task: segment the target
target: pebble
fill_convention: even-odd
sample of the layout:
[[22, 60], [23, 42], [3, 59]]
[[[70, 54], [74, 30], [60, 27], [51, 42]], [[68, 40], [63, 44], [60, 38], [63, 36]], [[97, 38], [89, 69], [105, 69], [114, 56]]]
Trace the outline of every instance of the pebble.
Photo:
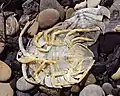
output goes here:
[[21, 91], [27, 91], [32, 89], [36, 86], [32, 84], [27, 82], [24, 77], [22, 77], [19, 79], [18, 80], [16, 84], [17, 89]]
[[107, 95], [112, 94], [113, 87], [112, 86], [110, 83], [104, 83], [102, 86], [102, 87], [104, 91]]
[[87, 86], [80, 92], [79, 96], [105, 96], [105, 94], [103, 90], [100, 86], [93, 84], [91, 84]]
[[87, 86], [87, 85], [96, 83], [96, 80], [93, 74], [90, 74], [87, 79], [85, 83], [85, 86]]
[[39, 25], [37, 21], [35, 21], [30, 27], [27, 32], [28, 32], [28, 34], [32, 36], [36, 35], [38, 31]]
[[80, 91], [80, 87], [76, 84], [77, 85], [72, 85], [71, 92], [76, 93]]
[[13, 96], [14, 93], [12, 88], [11, 88], [9, 83], [0, 83], [0, 96]]
[[67, 19], [71, 18], [73, 13], [74, 13], [74, 9], [72, 8], [68, 8], [66, 12], [66, 19]]
[[24, 26], [27, 22], [29, 20], [29, 16], [25, 14], [23, 14], [20, 18], [19, 22], [20, 24], [20, 25]]
[[47, 9], [40, 12], [38, 17], [38, 21], [40, 28], [47, 28], [53, 26], [56, 22], [57, 24], [57, 22], [59, 19], [59, 12], [55, 9], [49, 8], [51, 9]]
[[113, 74], [111, 78], [114, 80], [116, 80], [120, 79], [120, 68], [119, 68], [116, 73]]
[[114, 96], [118, 96], [120, 89], [118, 88], [114, 88], [112, 91], [112, 93]]
[[7, 64], [2, 61], [0, 61], [0, 81], [8, 81], [6, 80], [10, 79], [11, 75], [12, 72], [10, 68]]
[[14, 16], [9, 16], [6, 21], [6, 35], [14, 35], [19, 29], [19, 24], [17, 20]]
[[32, 96], [28, 93], [25, 93], [17, 90], [16, 92], [17, 96]]
[[61, 20], [63, 20], [65, 16], [65, 12], [63, 6], [61, 6], [57, 0], [40, 0], [40, 11], [42, 11], [46, 9], [51, 8], [55, 9], [59, 11]]
[[2, 53], [4, 49], [5, 45], [5, 43], [0, 41], [0, 53]]
[[38, 12], [39, 8], [39, 4], [34, 0], [29, 0], [25, 1], [22, 5], [22, 7], [25, 15], [26, 14], [28, 15], [35, 12]]

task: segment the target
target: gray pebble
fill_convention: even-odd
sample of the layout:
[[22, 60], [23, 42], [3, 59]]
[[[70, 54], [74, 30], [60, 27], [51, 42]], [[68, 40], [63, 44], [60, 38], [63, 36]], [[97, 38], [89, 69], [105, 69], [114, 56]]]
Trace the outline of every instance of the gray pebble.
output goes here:
[[105, 94], [103, 90], [100, 86], [93, 84], [91, 84], [87, 86], [80, 92], [79, 96], [105, 96]]
[[107, 95], [112, 94], [113, 87], [112, 86], [110, 83], [104, 83], [102, 86], [102, 87], [104, 91]]
[[17, 96], [30, 96], [30, 94], [29, 93], [25, 93], [18, 91], [16, 91]]
[[28, 15], [34, 12], [38, 12], [39, 8], [39, 4], [34, 0], [28, 0], [24, 3], [23, 3], [22, 7], [24, 11], [25, 12], [23, 13]]
[[17, 81], [16, 85], [17, 89], [21, 91], [27, 91], [34, 88], [36, 86], [32, 84], [27, 82], [24, 77], [22, 77]]

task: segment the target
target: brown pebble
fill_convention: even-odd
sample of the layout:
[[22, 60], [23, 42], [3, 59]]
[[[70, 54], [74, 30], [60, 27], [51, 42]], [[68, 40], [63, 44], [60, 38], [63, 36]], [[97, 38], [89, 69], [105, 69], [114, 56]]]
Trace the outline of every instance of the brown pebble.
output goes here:
[[0, 96], [13, 96], [14, 93], [12, 88], [11, 88], [9, 83], [0, 83]]
[[52, 26], [58, 22], [56, 21], [58, 21], [60, 16], [58, 11], [55, 9], [49, 8], [51, 9], [47, 9], [40, 12], [38, 18], [39, 27], [42, 28], [47, 28]]
[[7, 64], [2, 61], [0, 61], [0, 81], [6, 81], [11, 77], [11, 73], [12, 73], [10, 68]]
[[35, 21], [30, 27], [27, 32], [28, 32], [29, 35], [33, 36], [37, 34], [39, 26], [37, 21]]

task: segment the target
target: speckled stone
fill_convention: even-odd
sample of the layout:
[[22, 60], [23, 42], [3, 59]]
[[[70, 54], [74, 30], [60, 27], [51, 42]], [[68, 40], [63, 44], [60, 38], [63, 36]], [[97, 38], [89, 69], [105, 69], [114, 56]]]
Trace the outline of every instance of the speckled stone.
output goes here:
[[80, 92], [79, 96], [105, 96], [105, 94], [103, 90], [100, 86], [93, 84], [91, 84], [87, 86]]
[[0, 83], [0, 96], [13, 96], [14, 93], [12, 88], [11, 88], [9, 83]]
[[11, 70], [9, 66], [5, 63], [2, 61], [0, 61], [0, 81], [7, 81], [11, 76], [12, 71]]
[[22, 77], [19, 79], [18, 80], [16, 84], [17, 89], [21, 91], [27, 91], [32, 89], [36, 86], [32, 84], [27, 82], [24, 77]]
[[59, 19], [59, 12], [55, 9], [49, 8], [51, 9], [48, 9], [44, 10], [39, 13], [38, 18], [39, 27], [42, 28], [47, 28], [53, 26], [56, 22], [57, 24], [57, 22]]
[[113, 87], [112, 86], [110, 83], [104, 83], [102, 86], [102, 87], [104, 91], [107, 95], [112, 94]]

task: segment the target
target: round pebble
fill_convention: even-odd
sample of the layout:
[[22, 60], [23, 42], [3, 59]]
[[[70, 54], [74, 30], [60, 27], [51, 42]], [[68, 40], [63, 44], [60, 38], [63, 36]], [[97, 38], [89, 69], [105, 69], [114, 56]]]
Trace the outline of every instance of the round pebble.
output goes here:
[[32, 89], [36, 86], [32, 84], [27, 82], [24, 77], [22, 77], [19, 79], [18, 80], [16, 84], [17, 89], [21, 91], [27, 91]]
[[12, 88], [11, 88], [9, 83], [0, 83], [0, 96], [13, 96], [14, 92], [13, 92]]
[[103, 90], [100, 86], [93, 84], [91, 84], [87, 86], [80, 92], [79, 96], [105, 96], [105, 94]]
[[112, 94], [113, 87], [112, 86], [110, 83], [104, 83], [102, 86], [102, 87], [104, 91], [107, 95]]
[[74, 13], [74, 9], [72, 8], [68, 8], [66, 12], [66, 19], [67, 19], [71, 18], [73, 13]]
[[0, 81], [8, 81], [6, 80], [10, 79], [11, 75], [12, 72], [10, 68], [7, 64], [2, 61], [0, 61]]
[[57, 24], [57, 22], [59, 19], [59, 12], [55, 9], [49, 8], [51, 9], [47, 9], [40, 12], [38, 17], [38, 21], [40, 28], [47, 28], [53, 26], [56, 22]]
[[57, 10], [60, 14], [60, 19], [63, 20], [65, 15], [65, 12], [63, 6], [61, 6], [57, 0], [40, 0], [40, 11], [42, 11], [46, 9], [52, 8]]

